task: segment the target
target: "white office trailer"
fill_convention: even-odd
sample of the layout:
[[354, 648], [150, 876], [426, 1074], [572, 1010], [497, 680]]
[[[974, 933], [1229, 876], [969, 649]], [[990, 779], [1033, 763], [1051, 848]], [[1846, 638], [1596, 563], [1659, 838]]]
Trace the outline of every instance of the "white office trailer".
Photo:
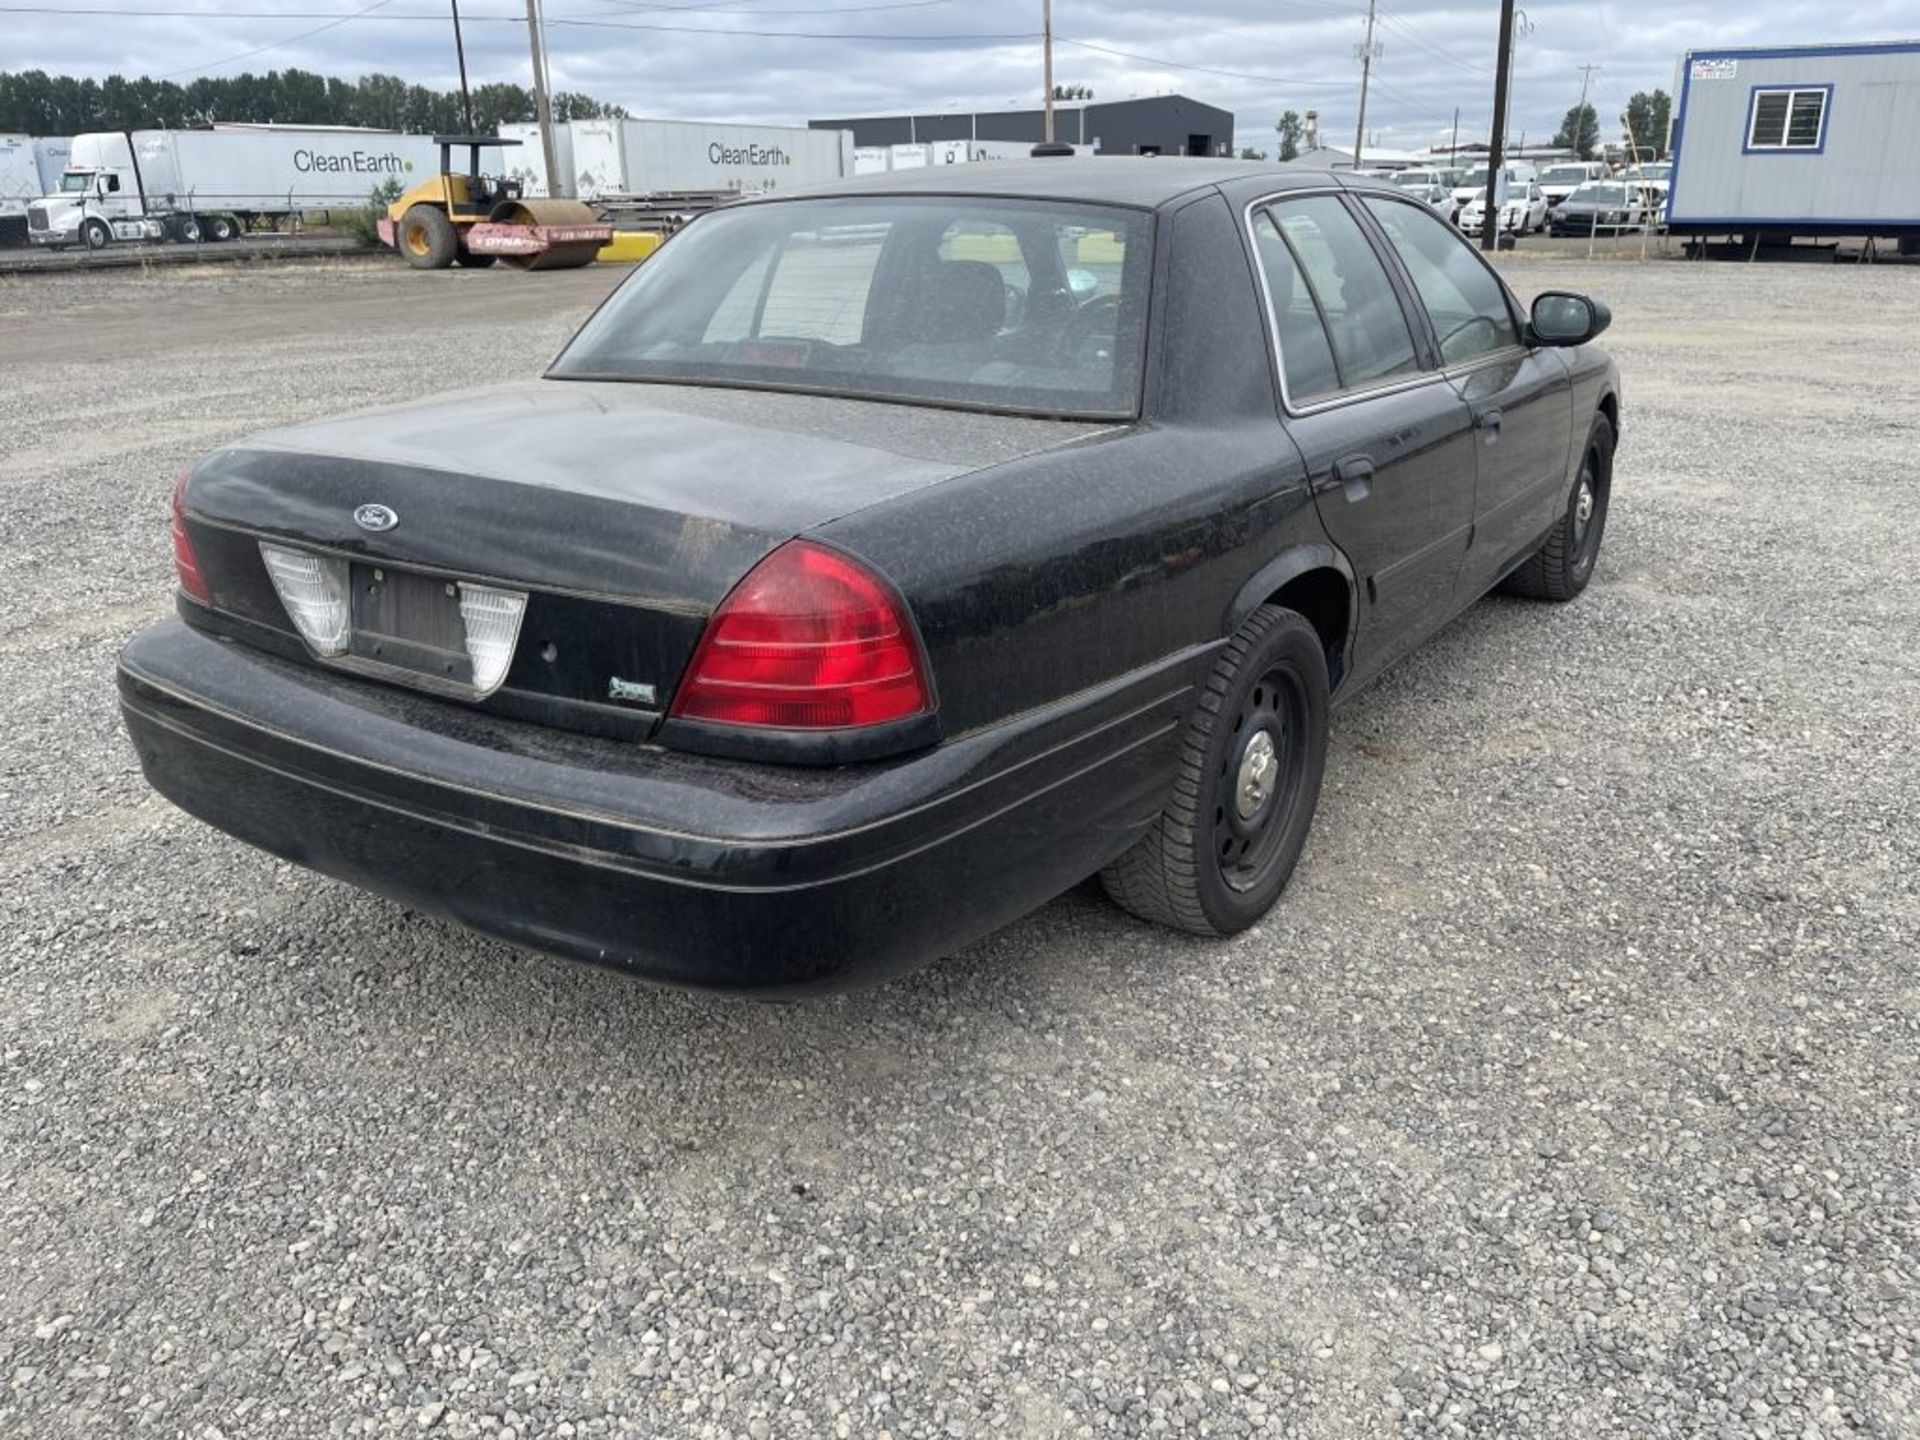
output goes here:
[[276, 129], [102, 132], [75, 136], [58, 182], [29, 207], [29, 238], [37, 244], [101, 247], [120, 240], [227, 240], [258, 219], [281, 222], [293, 215], [367, 204], [375, 188], [392, 181], [406, 188], [437, 171], [439, 151], [430, 138], [372, 131]]
[[1680, 62], [1672, 134], [1673, 160], [1668, 203], [1668, 224], [1675, 234], [1732, 234], [1754, 240], [1837, 235], [1899, 237], [1907, 247], [1920, 241], [1920, 57], [1920, 41], [1691, 51]]
[[[690, 192], [757, 193], [829, 182], [855, 172], [851, 132], [737, 124], [628, 119], [569, 121], [555, 126], [558, 156], [574, 197], [590, 201], [608, 196]], [[501, 136], [522, 142], [506, 152], [506, 173], [520, 180], [528, 196], [551, 196], [536, 125], [501, 126]]]

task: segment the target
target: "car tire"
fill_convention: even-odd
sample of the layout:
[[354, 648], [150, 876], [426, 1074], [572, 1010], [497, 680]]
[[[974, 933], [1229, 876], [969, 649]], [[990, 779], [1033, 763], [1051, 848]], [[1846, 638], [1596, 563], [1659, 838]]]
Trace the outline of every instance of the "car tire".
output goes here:
[[86, 249], [95, 251], [103, 249], [112, 242], [112, 230], [105, 222], [98, 219], [89, 219], [81, 226], [81, 236]]
[[1594, 416], [1578, 474], [1562, 514], [1543, 546], [1507, 577], [1502, 588], [1524, 598], [1563, 602], [1573, 599], [1585, 589], [1591, 577], [1603, 537], [1609, 502], [1615, 434], [1605, 414]]
[[453, 224], [445, 212], [431, 205], [417, 204], [405, 211], [396, 234], [397, 248], [410, 266], [422, 269], [446, 269], [453, 263], [458, 250], [458, 243]]
[[1263, 604], [1233, 636], [1208, 677], [1182, 735], [1177, 773], [1164, 809], [1147, 835], [1100, 873], [1103, 887], [1114, 902], [1137, 917], [1192, 934], [1216, 937], [1237, 933], [1261, 919], [1285, 887], [1304, 845], [1320, 793], [1328, 734], [1328, 669], [1324, 642], [1309, 622], [1294, 611]]

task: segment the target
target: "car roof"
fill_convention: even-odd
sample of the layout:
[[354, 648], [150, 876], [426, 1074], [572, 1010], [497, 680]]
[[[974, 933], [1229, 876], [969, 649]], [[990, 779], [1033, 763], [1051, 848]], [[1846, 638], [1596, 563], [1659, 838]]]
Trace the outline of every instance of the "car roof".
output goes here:
[[938, 195], [1044, 199], [1157, 208], [1202, 190], [1253, 180], [1264, 181], [1270, 191], [1341, 184], [1356, 188], [1391, 188], [1332, 172], [1235, 160], [1182, 157], [1062, 157], [1002, 160], [935, 166], [856, 177], [802, 189], [784, 190], [764, 198], [772, 201], [833, 196]]

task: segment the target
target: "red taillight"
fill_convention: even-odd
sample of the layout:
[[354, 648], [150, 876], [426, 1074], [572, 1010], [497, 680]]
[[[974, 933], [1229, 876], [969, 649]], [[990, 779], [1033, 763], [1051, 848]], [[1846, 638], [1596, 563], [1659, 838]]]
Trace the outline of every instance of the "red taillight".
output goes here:
[[174, 562], [180, 587], [191, 598], [203, 605], [211, 605], [210, 592], [200, 568], [185, 524], [184, 497], [190, 472], [183, 472], [174, 488], [171, 509], [171, 538]]
[[903, 603], [887, 583], [847, 555], [798, 539], [772, 552], [724, 599], [711, 618], [671, 707], [673, 716], [728, 725], [814, 730], [869, 726], [912, 717], [933, 708], [923, 660]]

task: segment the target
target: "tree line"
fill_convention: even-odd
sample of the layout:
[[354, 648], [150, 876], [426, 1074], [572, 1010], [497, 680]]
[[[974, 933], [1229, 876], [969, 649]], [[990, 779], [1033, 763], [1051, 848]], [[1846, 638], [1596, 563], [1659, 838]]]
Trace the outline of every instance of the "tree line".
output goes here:
[[[430, 89], [391, 75], [371, 74], [352, 81], [289, 68], [260, 74], [202, 78], [184, 85], [169, 81], [111, 75], [103, 79], [48, 75], [45, 71], [0, 72], [0, 131], [62, 136], [95, 131], [203, 127], [217, 122], [355, 126], [418, 133], [454, 133], [466, 129], [458, 93]], [[473, 125], [484, 134], [503, 124], [532, 122], [536, 117], [533, 91], [515, 83], [489, 83], [472, 88]], [[626, 118], [626, 109], [573, 92], [561, 92], [552, 99], [556, 119]]]
[[[1666, 158], [1667, 134], [1671, 103], [1667, 92], [1657, 89], [1651, 92], [1634, 92], [1624, 113], [1636, 149], [1644, 159]], [[1582, 159], [1591, 159], [1599, 147], [1604, 133], [1595, 107], [1590, 103], [1569, 108], [1552, 142], [1557, 147], [1574, 149]]]

